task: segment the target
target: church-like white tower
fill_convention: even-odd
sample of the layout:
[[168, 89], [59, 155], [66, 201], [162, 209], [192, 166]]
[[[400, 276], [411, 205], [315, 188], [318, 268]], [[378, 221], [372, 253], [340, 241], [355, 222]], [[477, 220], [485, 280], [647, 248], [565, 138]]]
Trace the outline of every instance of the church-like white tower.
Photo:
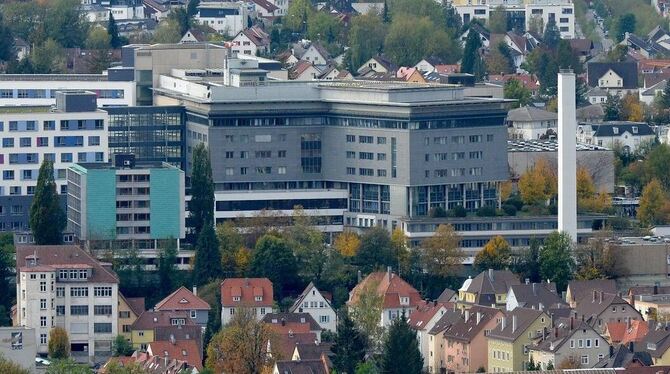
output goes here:
[[576, 184], [576, 118], [575, 75], [571, 70], [562, 70], [558, 75], [558, 230], [569, 234], [573, 241], [577, 242], [577, 207]]

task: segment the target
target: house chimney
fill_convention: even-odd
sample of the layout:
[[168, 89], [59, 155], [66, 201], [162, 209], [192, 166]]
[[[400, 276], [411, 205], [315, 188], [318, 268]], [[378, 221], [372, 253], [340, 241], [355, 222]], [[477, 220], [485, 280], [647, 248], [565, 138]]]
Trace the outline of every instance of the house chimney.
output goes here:
[[493, 269], [488, 269], [488, 275], [491, 281], [495, 280], [494, 279], [494, 273]]
[[634, 353], [635, 351], [634, 343], [632, 340], [630, 343], [629, 341], [628, 347], [630, 351]]
[[626, 318], [626, 328], [629, 329], [631, 328], [631, 320], [630, 318]]
[[464, 314], [465, 322], [468, 322], [470, 314], [469, 310], [465, 310]]
[[576, 161], [576, 115], [575, 74], [570, 70], [561, 70], [558, 74], [558, 197], [558, 231], [568, 234], [573, 242], [577, 242]]
[[281, 321], [281, 325], [284, 326], [286, 325], [286, 322], [285, 318], [282, 318]]
[[525, 284], [528, 285], [530, 283], [530, 279], [529, 278], [525, 278]]
[[574, 330], [574, 317], [570, 317], [570, 331]]
[[603, 293], [605, 292], [601, 291], [599, 293], [599, 303], [602, 304], [603, 300]]
[[501, 324], [501, 331], [504, 331], [506, 327], [507, 317], [502, 317]]
[[653, 294], [656, 295], [658, 294], [658, 283], [656, 283], [653, 287]]
[[542, 311], [544, 310], [544, 306], [543, 303], [539, 302], [538, 305], [538, 310]]
[[171, 344], [175, 345], [176, 344], [176, 340], [173, 334], [170, 334], [169, 340]]
[[557, 338], [558, 336], [558, 327], [554, 327], [554, 337]]
[[195, 284], [192, 288], [192, 292], [196, 297], [197, 295], [197, 287]]
[[512, 315], [512, 332], [514, 333], [517, 327], [517, 317], [516, 315]]
[[478, 311], [476, 314], [476, 322], [477, 326], [481, 321], [482, 315], [482, 313]]
[[357, 283], [360, 283], [362, 279], [362, 275], [361, 270], [358, 270], [357, 275]]
[[387, 268], [387, 274], [389, 281], [392, 277], [393, 278], [392, 268], [393, 267], [389, 266]]
[[535, 283], [533, 283], [532, 286], [533, 295], [536, 296], [537, 296], [537, 290], [536, 288], [537, 284]]
[[614, 354], [614, 347], [615, 346], [611, 345], [609, 347], [609, 357], [612, 357]]

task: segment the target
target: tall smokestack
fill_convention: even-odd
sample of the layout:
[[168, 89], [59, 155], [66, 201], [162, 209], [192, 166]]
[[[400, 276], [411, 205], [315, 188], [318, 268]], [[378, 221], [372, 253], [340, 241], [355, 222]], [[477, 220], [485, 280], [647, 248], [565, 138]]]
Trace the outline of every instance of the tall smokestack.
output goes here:
[[577, 219], [576, 184], [576, 119], [575, 74], [570, 70], [561, 70], [558, 75], [558, 230], [569, 235], [573, 242], [577, 242]]

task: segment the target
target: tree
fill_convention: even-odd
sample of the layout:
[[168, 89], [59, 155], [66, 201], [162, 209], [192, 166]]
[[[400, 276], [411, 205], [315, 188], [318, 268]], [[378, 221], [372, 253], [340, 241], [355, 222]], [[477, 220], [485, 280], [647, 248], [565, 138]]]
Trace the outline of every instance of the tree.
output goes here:
[[212, 224], [214, 211], [214, 185], [212, 175], [211, 163], [208, 150], [204, 143], [199, 143], [193, 151], [193, 157], [191, 177], [191, 199], [188, 204], [190, 215], [190, 225], [193, 229], [196, 235], [200, 234], [205, 224]]
[[360, 331], [366, 334], [369, 348], [375, 352], [381, 342], [384, 333], [384, 329], [380, 324], [380, 320], [384, 298], [385, 297], [376, 291], [380, 283], [373, 281], [366, 283], [361, 290], [358, 299], [353, 300], [349, 308], [349, 312], [352, 319]]
[[207, 221], [204, 227], [198, 238], [196, 246], [195, 260], [193, 274], [195, 284], [200, 285], [204, 284], [211, 280], [222, 276], [221, 259], [219, 249], [219, 245], [213, 225]]
[[30, 371], [26, 370], [16, 363], [7, 359], [0, 353], [0, 372], [7, 374], [30, 374]]
[[577, 174], [576, 178], [577, 186], [576, 186], [578, 206], [582, 205], [587, 202], [593, 199], [595, 195], [595, 186], [592, 178], [588, 171], [585, 167], [579, 166], [577, 169]]
[[38, 74], [49, 74], [66, 73], [66, 61], [65, 52], [62, 46], [52, 39], [47, 39], [46, 41], [32, 49], [30, 59], [31, 64], [35, 73]]
[[60, 199], [57, 193], [54, 178], [53, 161], [44, 160], [40, 166], [37, 184], [31, 205], [29, 221], [36, 245], [49, 245], [60, 244], [62, 240], [62, 233], [65, 228], [66, 222], [66, 218], [60, 204]]
[[666, 144], [659, 144], [654, 146], [652, 150], [648, 152], [648, 154], [644, 163], [644, 168], [645, 180], [657, 179], [661, 183], [661, 188], [665, 191], [670, 191], [670, 146]]
[[360, 266], [365, 273], [381, 268], [391, 266], [395, 263], [392, 246], [389, 234], [386, 229], [377, 226], [370, 229], [363, 234], [360, 247], [355, 257], [355, 263]]
[[[423, 361], [416, 336], [416, 332], [410, 328], [404, 313], [400, 317], [395, 319], [389, 327], [389, 330], [384, 343], [384, 350], [381, 360], [382, 372], [390, 374], [402, 374], [406, 373], [411, 374], [419, 374], [423, 372]], [[402, 365], [397, 364], [402, 362]]]
[[529, 31], [533, 32], [538, 35], [543, 34], [544, 28], [544, 21], [541, 15], [533, 15], [529, 18], [528, 25], [528, 31]]
[[121, 335], [117, 335], [112, 343], [112, 352], [114, 357], [123, 356], [131, 356], [134, 350], [131, 344], [125, 337]]
[[162, 247], [159, 252], [158, 265], [158, 269], [160, 293], [163, 297], [173, 291], [176, 285], [175, 273], [177, 270], [176, 265], [178, 257], [177, 255], [176, 240], [171, 238], [169, 238]]
[[636, 18], [634, 14], [629, 13], [619, 17], [615, 25], [616, 35], [616, 39], [617, 43], [622, 41], [625, 37], [627, 33], [635, 33], [636, 27]]
[[180, 32], [179, 24], [175, 20], [167, 19], [160, 22], [153, 35], [152, 43], [178, 43], [183, 36]]
[[422, 260], [424, 267], [429, 274], [435, 275], [443, 277], [447, 277], [453, 274], [453, 268], [461, 263], [464, 255], [460, 248], [460, 237], [449, 223], [446, 225], [442, 224], [437, 227], [434, 235], [422, 241], [421, 246], [423, 253]]
[[308, 18], [307, 27], [307, 35], [310, 40], [315, 41], [323, 41], [327, 43], [334, 43], [339, 39], [342, 28], [340, 21], [328, 13], [322, 11], [314, 13], [314, 15]]
[[557, 192], [557, 178], [556, 173], [545, 158], [538, 158], [530, 170], [528, 170], [520, 177], [518, 186], [521, 197], [524, 203], [528, 205], [537, 205], [546, 203], [548, 199], [552, 198]]
[[600, 230], [593, 239], [592, 237], [587, 244], [577, 246], [575, 253], [577, 267], [576, 278], [582, 280], [601, 279], [614, 277], [615, 256], [613, 255], [609, 240], [613, 236], [611, 231], [607, 230]]
[[105, 29], [99, 27], [92, 28], [86, 40], [86, 47], [91, 50], [89, 62], [89, 72], [98, 74], [107, 69], [108, 69], [111, 63], [110, 44], [111, 38]]
[[654, 178], [643, 188], [641, 198], [640, 196], [639, 208], [637, 213], [637, 217], [643, 225], [648, 226], [667, 223], [668, 219], [665, 209], [663, 209], [666, 203], [666, 196], [658, 179]]
[[313, 281], [319, 284], [325, 265], [324, 260], [328, 255], [329, 249], [326, 247], [323, 233], [317, 229], [309, 216], [305, 214], [301, 206], [294, 206], [293, 224], [284, 230], [284, 235], [298, 262], [299, 276], [306, 282]]
[[14, 274], [15, 260], [15, 253], [13, 241], [13, 235], [10, 233], [0, 233], [0, 290], [8, 290], [10, 291], [0, 293], [0, 326], [7, 326], [11, 325], [11, 321], [9, 318], [9, 312], [14, 302], [15, 296], [15, 288], [10, 285], [9, 281]]
[[394, 13], [394, 17], [387, 34], [384, 43], [384, 51], [387, 56], [397, 64], [407, 66], [411, 66], [426, 56], [433, 56], [441, 58], [446, 62], [452, 63], [458, 60], [461, 54], [460, 47], [454, 39], [443, 30], [436, 28], [431, 18], [426, 16], [420, 17], [413, 15], [398, 14]]
[[244, 247], [244, 240], [237, 228], [230, 220], [216, 226], [216, 234], [220, 245], [220, 249], [223, 274], [226, 277], [230, 277], [241, 276], [238, 271], [237, 262], [237, 255], [239, 250]]
[[508, 31], [507, 26], [507, 12], [503, 5], [499, 5], [490, 13], [489, 20], [489, 29], [492, 34], [503, 34]]
[[14, 43], [14, 39], [13, 34], [9, 26], [5, 22], [2, 13], [0, 13], [0, 61], [13, 61], [15, 58]]
[[309, 0], [295, 0], [290, 3], [286, 17], [284, 17], [285, 25], [294, 32], [302, 33], [306, 32], [307, 25], [309, 18], [314, 14], [314, 8]]
[[357, 327], [345, 309], [345, 311], [341, 313], [338, 321], [337, 332], [334, 343], [331, 347], [331, 351], [334, 355], [332, 359], [334, 369], [339, 373], [354, 373], [356, 366], [364, 360], [367, 347], [367, 343], [365, 335]]
[[558, 43], [557, 49], [555, 55], [556, 63], [560, 69], [572, 69], [576, 74], [580, 74], [582, 71], [582, 64], [578, 56], [574, 52], [568, 40], [562, 39]]
[[373, 13], [369, 13], [353, 17], [348, 35], [350, 49], [348, 51], [349, 61], [351, 70], [354, 71], [376, 54], [381, 53], [386, 33], [386, 26], [380, 16]]
[[124, 44], [119, 34], [118, 26], [111, 12], [110, 11], [108, 24], [107, 28], [107, 32], [110, 38], [110, 44], [112, 48], [119, 48]]
[[549, 18], [549, 20], [544, 31], [543, 38], [544, 47], [550, 50], [556, 49], [561, 39], [560, 32], [557, 26], [554, 18]]
[[250, 267], [250, 271], [254, 276], [265, 277], [272, 281], [275, 295], [279, 299], [285, 296], [285, 292], [297, 284], [298, 274], [298, 269], [295, 257], [286, 240], [273, 233], [265, 235], [259, 239], [256, 245]]
[[43, 20], [45, 34], [54, 39], [59, 44], [65, 48], [71, 48], [82, 47], [90, 26], [85, 12], [81, 11], [81, 1], [77, 0], [54, 0], [48, 2], [46, 13], [48, 16]]
[[178, 31], [181, 37], [191, 28], [191, 19], [187, 13], [186, 9], [182, 7], [176, 7], [171, 10], [168, 16], [169, 19], [174, 20], [178, 27]]
[[198, 12], [198, 7], [200, 3], [200, 0], [190, 0], [188, 1], [187, 10], [187, 15], [190, 17], [194, 17]]
[[[213, 302], [208, 303], [213, 306], [210, 310], [208, 314], [208, 319], [203, 340], [203, 346], [207, 347], [211, 341], [214, 335], [218, 333], [222, 329], [221, 322], [221, 303], [218, 301], [221, 300], [221, 292], [220, 281], [214, 281], [214, 295]], [[205, 354], [207, 353], [205, 349]]]
[[402, 229], [397, 228], [392, 231], [391, 238], [391, 242], [392, 250], [394, 254], [396, 261], [396, 266], [399, 275], [403, 274], [407, 274], [410, 272], [411, 262], [411, 254], [409, 249], [407, 246], [407, 239]]
[[[132, 361], [124, 363], [125, 364], [121, 365], [118, 360], [110, 360], [109, 363], [105, 364], [105, 374], [145, 374], [147, 373], [141, 364]], [[205, 373], [204, 370], [199, 373]]]
[[566, 289], [568, 281], [572, 279], [574, 271], [575, 265], [572, 255], [572, 239], [567, 233], [561, 232], [552, 232], [545, 240], [541, 248], [539, 256], [540, 264], [540, 274], [542, 278], [555, 282], [559, 291]]
[[[213, 337], [207, 348], [206, 367], [218, 373], [237, 374], [254, 374], [261, 373], [271, 370], [272, 363], [268, 360], [267, 348], [269, 343], [275, 340], [275, 336], [268, 325], [257, 320], [252, 310], [244, 308], [238, 308], [230, 323]], [[272, 352], [274, 359], [291, 359], [277, 356], [278, 352]]]
[[519, 80], [515, 79], [509, 79], [504, 85], [504, 98], [517, 100], [513, 105], [514, 109], [515, 108], [526, 106], [530, 103], [532, 98], [531, 91], [524, 86]]
[[444, 29], [455, 34], [459, 34], [463, 26], [462, 22], [461, 17], [456, 10], [451, 1], [443, 0], [441, 5], [444, 23]]
[[70, 358], [62, 359], [52, 360], [46, 370], [46, 374], [91, 374], [92, 370], [88, 366], [84, 364], [80, 364], [76, 362]]
[[461, 64], [461, 73], [475, 74], [479, 79], [483, 74], [480, 69], [483, 65], [483, 63], [480, 52], [482, 45], [479, 34], [472, 30], [468, 34], [463, 53], [463, 58]]
[[374, 362], [372, 361], [368, 361], [366, 362], [362, 362], [357, 365], [355, 370], [355, 374], [378, 374], [379, 372]]
[[70, 345], [69, 338], [67, 332], [63, 328], [59, 327], [55, 327], [50, 331], [48, 343], [48, 354], [51, 359], [68, 359], [70, 352]]
[[536, 239], [532, 239], [529, 247], [521, 252], [513, 261], [512, 268], [515, 273], [519, 274], [520, 277], [524, 279], [528, 279], [532, 282], [539, 282], [543, 279], [540, 274], [540, 242]]
[[335, 249], [344, 257], [352, 257], [356, 255], [361, 245], [361, 241], [359, 237], [355, 232], [351, 231], [344, 231], [336, 236], [334, 244]]
[[620, 115], [623, 120], [638, 122], [644, 121], [644, 110], [641, 103], [636, 95], [626, 94], [621, 102], [621, 111]]
[[505, 74], [514, 72], [516, 68], [512, 58], [510, 49], [505, 43], [501, 41], [491, 48], [486, 60], [487, 71], [491, 74], [495, 73], [496, 74], [500, 73]]
[[606, 121], [615, 121], [620, 119], [621, 115], [621, 105], [619, 96], [615, 95], [610, 95], [608, 94], [606, 102], [604, 108], [604, 114], [605, 114], [603, 119]]
[[495, 236], [487, 243], [481, 251], [479, 251], [475, 257], [474, 266], [477, 271], [484, 271], [488, 269], [501, 270], [508, 268], [511, 265], [512, 257], [511, 247], [502, 236]]

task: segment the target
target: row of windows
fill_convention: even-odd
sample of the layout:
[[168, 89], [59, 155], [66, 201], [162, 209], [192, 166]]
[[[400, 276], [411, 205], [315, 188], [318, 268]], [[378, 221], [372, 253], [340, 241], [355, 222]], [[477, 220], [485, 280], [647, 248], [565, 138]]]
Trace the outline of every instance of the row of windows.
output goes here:
[[[457, 152], [451, 153], [451, 158], [449, 152], [442, 152], [438, 153], [433, 153], [433, 160], [436, 161], [458, 160], [462, 160], [466, 159], [466, 152]], [[469, 159], [483, 159], [483, 151], [469, 151]], [[430, 159], [430, 154], [425, 154], [425, 160], [427, 163]]]
[[[483, 167], [476, 167], [472, 168], [469, 168], [466, 175], [466, 168], [441, 169], [434, 170], [433, 177], [445, 177], [449, 176], [454, 177], [459, 177], [467, 175], [474, 176], [481, 176], [483, 172]], [[427, 179], [430, 175], [430, 171], [426, 169], [425, 176]]]
[[[8, 158], [9, 164], [39, 164], [39, 153], [10, 153]], [[77, 152], [77, 162], [104, 162], [105, 158], [105, 152]], [[73, 163], [73, 153], [60, 153], [60, 162], [67, 163]], [[56, 153], [44, 153], [44, 160], [55, 162], [56, 160]], [[0, 165], [2, 162], [2, 157], [0, 157]]]
[[[359, 135], [358, 137], [358, 141], [359, 143], [368, 144], [374, 144], [374, 140], [375, 140], [373, 136], [369, 136]], [[346, 135], [346, 142], [351, 143], [356, 142], [356, 136], [354, 135]], [[386, 144], [386, 137], [377, 137], [377, 144]]]
[[[267, 175], [273, 173], [273, 167], [256, 167], [255, 170], [257, 175]], [[235, 175], [235, 168], [227, 167], [225, 170], [225, 176], [231, 176]], [[287, 170], [285, 166], [276, 167], [276, 173], [281, 175], [286, 174], [286, 170]], [[239, 173], [241, 175], [248, 175], [249, 167], [241, 167]]]
[[[365, 176], [375, 176], [375, 170], [370, 168], [359, 168], [358, 171], [358, 175]], [[379, 177], [386, 177], [387, 175], [387, 170], [385, 169], [376, 169], [376, 176]], [[347, 167], [346, 170], [347, 175], [356, 175], [356, 168], [352, 167]]]
[[[23, 190], [22, 186], [9, 186], [9, 196], [23, 195]], [[35, 195], [36, 186], [26, 186], [26, 195]], [[67, 193], [67, 186], [68, 185], [64, 184], [59, 187], [60, 194], [64, 194]], [[3, 196], [5, 194], [4, 187], [0, 185], [0, 196]], [[0, 216], [2, 213], [0, 211]]]
[[[23, 99], [28, 98], [32, 99], [49, 98], [55, 98], [57, 89], [52, 89], [48, 90], [44, 89], [0, 89], [0, 98], [5, 99], [12, 99], [16, 98]], [[118, 89], [102, 89], [100, 90], [93, 90], [97, 95], [98, 98], [113, 99], [123, 99], [125, 94], [124, 90]]]
[[[83, 146], [83, 137], [77, 137], [70, 141], [69, 137], [54, 137], [54, 146], [58, 147], [69, 146]], [[31, 137], [21, 137], [19, 140], [19, 147], [33, 147], [32, 138]], [[49, 137], [37, 137], [36, 139], [35, 146], [40, 147], [49, 147]], [[2, 138], [2, 148], [13, 148], [15, 145], [15, 138]], [[100, 136], [88, 136], [88, 146], [100, 146]]]
[[[224, 140], [229, 143], [239, 143], [246, 144], [250, 142], [250, 135], [225, 135]], [[273, 141], [273, 136], [269, 134], [264, 134], [262, 135], [256, 135], [251, 138], [254, 142], [259, 143], [268, 143]], [[196, 132], [192, 132], [189, 137], [194, 139], [206, 141], [206, 135], [201, 136]], [[280, 134], [276, 136], [277, 141], [283, 142], [287, 140], [287, 134]], [[189, 133], [191, 132], [189, 129]]]
[[[448, 144], [450, 138], [452, 144], [466, 144], [466, 136], [462, 135], [457, 136], [445, 136], [433, 137], [433, 144], [442, 145]], [[483, 135], [468, 135], [467, 139], [469, 143], [479, 143], [483, 142]], [[486, 142], [494, 142], [494, 134], [486, 134]], [[430, 145], [430, 137], [424, 137], [424, 145]]]

